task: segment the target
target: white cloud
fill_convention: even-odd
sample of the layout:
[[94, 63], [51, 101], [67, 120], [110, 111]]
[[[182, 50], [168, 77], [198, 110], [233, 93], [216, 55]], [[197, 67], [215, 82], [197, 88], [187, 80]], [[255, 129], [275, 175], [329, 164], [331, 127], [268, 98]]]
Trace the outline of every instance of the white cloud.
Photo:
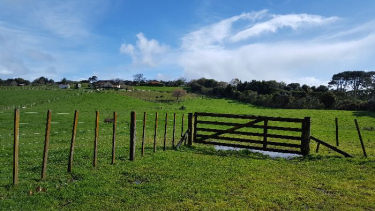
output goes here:
[[11, 0], [7, 1], [0, 1], [0, 6], [2, 10], [0, 12], [0, 34], [0, 70], [6, 70], [11, 73], [6, 77], [22, 77], [26, 79], [38, 77], [42, 75], [59, 79], [63, 77], [73, 77], [74, 74], [79, 75], [91, 68], [88, 64], [97, 64], [105, 55], [98, 56], [98, 53], [92, 50], [96, 48], [95, 44], [101, 41], [100, 37], [91, 31], [105, 10], [108, 3], [107, 1], [73, 0], [62, 1], [54, 0], [42, 0], [38, 1], [26, 0]]
[[243, 80], [259, 79], [266, 80], [286, 80], [290, 78], [296, 79], [295, 76], [308, 74], [313, 75], [319, 75], [327, 73], [333, 74], [337, 68], [345, 69], [352, 63], [357, 63], [360, 59], [365, 59], [368, 53], [367, 49], [369, 45], [375, 47], [375, 36], [370, 36], [363, 39], [352, 41], [336, 43], [306, 43], [300, 42], [278, 43], [251, 44], [232, 49], [214, 49], [202, 49], [191, 52], [184, 52], [180, 59], [180, 64], [184, 69], [187, 78], [205, 77], [228, 81], [233, 78], [239, 78]]
[[[357, 69], [362, 63], [371, 61], [371, 55], [375, 55], [375, 33], [373, 29], [364, 36], [351, 37], [345, 40], [326, 38], [315, 39], [315, 37], [324, 34], [325, 28], [340, 18], [334, 17], [324, 17], [315, 15], [301, 14], [279, 15], [266, 15], [264, 11], [257, 18], [253, 18], [255, 13], [247, 13], [224, 20], [189, 33], [182, 38], [181, 54], [178, 62], [185, 72], [185, 77], [189, 79], [203, 77], [226, 81], [236, 78], [243, 80], [250, 80], [254, 79], [261, 80], [295, 81], [303, 83], [317, 84], [330, 77], [335, 73], [353, 68]], [[303, 34], [304, 29], [310, 26], [316, 26], [320, 33], [316, 35]], [[298, 33], [299, 39], [288, 40], [284, 35], [296, 34], [295, 29], [300, 29]], [[279, 29], [287, 27], [293, 30], [279, 35]], [[262, 39], [262, 36], [271, 33], [275, 34], [274, 39]], [[320, 81], [307, 80], [309, 75], [318, 78], [326, 78]], [[248, 25], [238, 27], [238, 21], [249, 21]], [[272, 19], [265, 20], [268, 16]], [[307, 30], [309, 34], [312, 30]]]
[[158, 41], [153, 39], [149, 40], [142, 34], [144, 33], [140, 33], [136, 35], [138, 39], [136, 42], [135, 46], [131, 44], [121, 44], [120, 49], [120, 53], [127, 54], [131, 57], [133, 61], [133, 65], [138, 66], [149, 66], [154, 67], [158, 65], [163, 54], [167, 53], [169, 47], [163, 44], [159, 44], [159, 42]]
[[283, 82], [290, 83], [297, 82], [301, 84], [301, 85], [305, 84], [311, 86], [317, 86], [315, 87], [322, 85], [327, 85], [329, 81], [330, 80], [321, 80], [317, 78], [313, 77], [301, 77], [303, 78], [298, 78], [298, 79], [294, 81], [288, 80], [290, 81], [285, 81]]
[[182, 49], [188, 49], [192, 50], [200, 48], [215, 48], [219, 46], [217, 45], [223, 44], [226, 38], [230, 37], [232, 35], [233, 31], [232, 27], [235, 22], [242, 20], [246, 20], [252, 22], [257, 20], [261, 18], [267, 14], [267, 10], [263, 10], [258, 12], [244, 13], [243, 14], [219, 21], [219, 22], [202, 28], [192, 32], [188, 34], [182, 38]]
[[229, 38], [231, 42], [236, 42], [244, 40], [252, 37], [259, 36], [263, 34], [272, 32], [273, 33], [277, 32], [277, 30], [286, 27], [293, 28], [291, 29], [295, 30], [301, 27], [329, 24], [337, 20], [339, 18], [335, 17], [325, 18], [321, 16], [316, 15], [300, 14], [292, 14], [288, 15], [274, 15], [273, 18], [265, 22], [257, 23], [250, 27], [241, 31], [234, 35]]
[[53, 33], [65, 38], [77, 36], [87, 36], [89, 33], [88, 27], [86, 24], [84, 16], [84, 12], [81, 7], [82, 5], [77, 1], [66, 1], [62, 2], [56, 2], [52, 3], [46, 2], [42, 3], [38, 9], [32, 15], [40, 24], [40, 26], [48, 30]]
[[0, 75], [8, 75], [12, 73], [11, 71], [5, 69], [1, 69], [3, 70], [0, 70]]

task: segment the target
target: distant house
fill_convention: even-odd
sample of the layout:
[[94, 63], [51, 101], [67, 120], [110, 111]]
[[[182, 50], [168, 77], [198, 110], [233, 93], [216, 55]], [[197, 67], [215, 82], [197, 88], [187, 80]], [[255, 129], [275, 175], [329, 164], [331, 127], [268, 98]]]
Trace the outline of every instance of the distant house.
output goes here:
[[59, 88], [62, 89], [70, 89], [70, 85], [68, 84], [59, 84]]
[[120, 88], [120, 84], [115, 82], [116, 81], [110, 80], [99, 80], [97, 83], [98, 86], [102, 88]]
[[153, 81], [149, 81], [148, 84], [151, 85], [162, 85], [164, 84], [156, 80], [151, 80]]

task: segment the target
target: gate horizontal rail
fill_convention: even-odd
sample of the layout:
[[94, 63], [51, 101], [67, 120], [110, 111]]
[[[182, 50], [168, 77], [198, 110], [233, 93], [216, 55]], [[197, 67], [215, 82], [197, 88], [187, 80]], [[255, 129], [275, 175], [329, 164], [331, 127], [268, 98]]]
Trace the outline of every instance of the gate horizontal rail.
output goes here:
[[[258, 144], [262, 144], [264, 143], [263, 141], [247, 139], [238, 138], [226, 137], [217, 137], [214, 139], [223, 140], [234, 141], [239, 142], [254, 143]], [[292, 144], [288, 143], [276, 142], [267, 141], [267, 143], [268, 145], [281, 146], [296, 148], [300, 148], [302, 146], [299, 144]], [[208, 136], [201, 135], [197, 135], [197, 137], [199, 137], [203, 139], [207, 139]], [[196, 142], [199, 143], [200, 143], [200, 141]]]
[[[282, 135], [274, 134], [267, 134], [267, 137], [274, 138], [284, 139], [297, 140], [301, 140], [301, 137], [295, 136]], [[258, 136], [262, 137], [265, 135], [262, 133], [255, 133], [249, 132], [233, 131], [226, 134], [244, 135], [253, 136]], [[197, 128], [198, 131], [213, 132], [223, 132], [224, 130], [213, 129], [207, 128]], [[264, 128], [263, 126], [262, 128]], [[268, 128], [270, 128], [269, 126]]]
[[[214, 121], [206, 121], [198, 120], [197, 123], [202, 124], [218, 125], [227, 126], [236, 126], [239, 124], [237, 123], [222, 122]], [[273, 130], [293, 131], [296, 132], [302, 132], [302, 129], [300, 128], [291, 128], [285, 127], [271, 126], [267, 126], [268, 129]], [[260, 125], [253, 125], [252, 128], [264, 128], [264, 126]]]
[[300, 123], [304, 122], [304, 119], [294, 118], [273, 117], [261, 116], [249, 115], [231, 114], [223, 114], [213, 113], [199, 112], [194, 113], [199, 116], [203, 116], [218, 117], [230, 118], [247, 119], [253, 119], [268, 120], [272, 121], [289, 122], [300, 122]]

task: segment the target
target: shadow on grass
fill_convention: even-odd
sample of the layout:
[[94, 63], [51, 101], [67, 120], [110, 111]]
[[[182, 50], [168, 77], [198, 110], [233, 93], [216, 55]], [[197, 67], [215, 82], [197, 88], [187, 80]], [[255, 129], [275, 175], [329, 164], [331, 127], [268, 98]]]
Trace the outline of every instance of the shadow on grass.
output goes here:
[[375, 118], [375, 112], [363, 111], [353, 111], [353, 115], [357, 117], [370, 117]]

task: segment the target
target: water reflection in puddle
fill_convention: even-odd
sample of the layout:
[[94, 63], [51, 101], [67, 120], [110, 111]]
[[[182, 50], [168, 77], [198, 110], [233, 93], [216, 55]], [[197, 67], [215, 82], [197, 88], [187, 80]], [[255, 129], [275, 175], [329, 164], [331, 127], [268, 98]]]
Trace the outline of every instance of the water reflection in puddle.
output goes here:
[[265, 151], [257, 150], [241, 148], [234, 147], [220, 146], [215, 145], [215, 149], [218, 150], [233, 150], [237, 151], [242, 150], [250, 150], [251, 152], [255, 152], [270, 156], [272, 158], [284, 158], [289, 159], [297, 157], [301, 157], [302, 156], [298, 154], [284, 153], [275, 152]]

